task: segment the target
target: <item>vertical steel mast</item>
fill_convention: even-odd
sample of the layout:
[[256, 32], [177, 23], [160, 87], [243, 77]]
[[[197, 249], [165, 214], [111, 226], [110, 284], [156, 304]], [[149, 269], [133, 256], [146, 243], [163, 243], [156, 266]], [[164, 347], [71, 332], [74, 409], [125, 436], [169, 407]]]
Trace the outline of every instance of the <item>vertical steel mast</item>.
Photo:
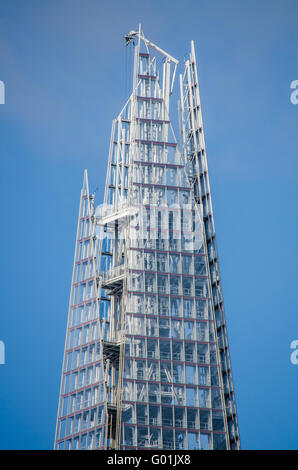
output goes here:
[[181, 94], [180, 112], [181, 150], [177, 143], [171, 123], [169, 111], [178, 62], [175, 58], [147, 39], [140, 25], [138, 31], [130, 31], [125, 42], [134, 44], [134, 69], [132, 93], [119, 115], [113, 122], [103, 206], [94, 206], [94, 196], [89, 195], [87, 173], [85, 173], [80, 205], [78, 227], [55, 443], [56, 449], [224, 449], [239, 448], [239, 435], [221, 290], [200, 106], [196, 65], [193, 43], [190, 58], [185, 64], [185, 71], [180, 80]]

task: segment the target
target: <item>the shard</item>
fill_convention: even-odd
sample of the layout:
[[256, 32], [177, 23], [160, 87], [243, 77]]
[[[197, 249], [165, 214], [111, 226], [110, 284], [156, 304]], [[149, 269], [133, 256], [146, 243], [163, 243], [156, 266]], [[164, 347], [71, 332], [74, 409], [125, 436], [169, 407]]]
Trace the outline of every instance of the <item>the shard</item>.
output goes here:
[[[89, 192], [86, 170], [81, 194], [68, 320], [55, 443], [57, 449], [240, 449], [240, 442], [236, 407], [212, 209], [194, 44], [182, 67], [176, 59], [147, 39], [140, 26], [138, 31], [131, 31], [126, 37], [127, 47], [134, 48], [134, 69], [131, 95], [117, 118], [113, 120], [104, 200], [96, 204], [94, 195]], [[180, 92], [176, 136], [170, 120], [170, 100], [175, 85]]]

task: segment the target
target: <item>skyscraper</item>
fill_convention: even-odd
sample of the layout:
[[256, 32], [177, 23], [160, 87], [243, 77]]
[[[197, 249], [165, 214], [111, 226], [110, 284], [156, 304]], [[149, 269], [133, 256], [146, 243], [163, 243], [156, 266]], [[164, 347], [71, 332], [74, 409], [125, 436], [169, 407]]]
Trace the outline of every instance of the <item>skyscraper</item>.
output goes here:
[[72, 282], [55, 443], [57, 449], [239, 449], [240, 444], [237, 416], [216, 243], [194, 45], [180, 75], [179, 142], [175, 138], [169, 111], [178, 61], [146, 38], [140, 26], [138, 31], [131, 31], [126, 37], [127, 47], [134, 47], [134, 67], [132, 93], [118, 117], [113, 121], [104, 201], [97, 207], [94, 196], [89, 191], [86, 170], [81, 194]]

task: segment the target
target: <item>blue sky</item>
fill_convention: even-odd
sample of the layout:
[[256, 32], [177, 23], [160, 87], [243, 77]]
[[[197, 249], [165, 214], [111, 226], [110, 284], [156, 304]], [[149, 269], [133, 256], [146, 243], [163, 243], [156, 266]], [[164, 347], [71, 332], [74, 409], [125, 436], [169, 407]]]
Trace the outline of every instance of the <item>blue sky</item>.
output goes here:
[[246, 449], [298, 449], [297, 427], [298, 405], [298, 366], [290, 363], [290, 342], [298, 338], [297, 303], [297, 235], [298, 165], [297, 161], [298, 107], [290, 102], [290, 83], [298, 78], [298, 3], [294, 0], [270, 0], [243, 2], [228, 0], [143, 1], [47, 0], [0, 0], [0, 78], [6, 85], [6, 103], [0, 106], [1, 206], [1, 291], [0, 338], [6, 345], [6, 365], [0, 365], [0, 449], [51, 449], [53, 443], [73, 257], [78, 206], [84, 168], [88, 169], [91, 190], [97, 188], [99, 201], [103, 196], [111, 123], [127, 99], [131, 52], [125, 48], [123, 36], [141, 22], [146, 36], [181, 61], [189, 49], [190, 40], [194, 39], [198, 56], [201, 97], [216, 226], [242, 445]]

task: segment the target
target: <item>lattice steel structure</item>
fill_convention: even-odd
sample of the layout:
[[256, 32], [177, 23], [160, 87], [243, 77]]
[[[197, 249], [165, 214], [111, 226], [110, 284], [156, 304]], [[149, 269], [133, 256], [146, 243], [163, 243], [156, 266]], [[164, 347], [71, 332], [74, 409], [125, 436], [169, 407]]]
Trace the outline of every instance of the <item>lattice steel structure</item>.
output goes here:
[[89, 194], [86, 170], [81, 196], [74, 264], [55, 443], [57, 449], [240, 449], [240, 442], [213, 218], [194, 45], [180, 77], [181, 98], [179, 108], [180, 146], [176, 140], [169, 116], [170, 99], [173, 89], [178, 61], [145, 38], [140, 26], [138, 31], [131, 31], [126, 38], [127, 43], [134, 43], [134, 70], [132, 94], [120, 114], [113, 122], [104, 203], [96, 208], [93, 195]]

